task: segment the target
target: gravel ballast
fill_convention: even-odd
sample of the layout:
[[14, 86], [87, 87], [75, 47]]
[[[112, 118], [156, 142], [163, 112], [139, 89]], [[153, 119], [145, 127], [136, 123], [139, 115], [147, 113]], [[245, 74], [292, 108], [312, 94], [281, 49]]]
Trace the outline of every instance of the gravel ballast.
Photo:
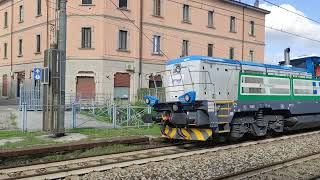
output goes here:
[[[102, 172], [95, 172], [79, 176], [74, 176], [70, 179], [81, 179], [85, 180], [90, 179], [209, 179], [216, 178], [254, 168], [259, 167], [289, 159], [291, 159], [314, 153], [320, 153], [320, 134], [314, 134], [314, 135], [295, 138], [262, 144], [253, 145], [245, 147], [241, 147], [234, 149], [220, 151], [187, 157], [183, 157], [174, 159], [157, 162], [152, 162], [141, 165], [136, 165], [123, 168], [117, 168]], [[318, 171], [316, 175], [320, 175]]]
[[254, 176], [247, 179], [249, 179], [254, 180], [258, 178], [261, 179], [313, 179], [320, 176], [319, 170], [320, 168], [320, 158], [319, 158], [296, 164], [288, 167], [284, 167], [276, 170], [264, 173], [258, 176]]

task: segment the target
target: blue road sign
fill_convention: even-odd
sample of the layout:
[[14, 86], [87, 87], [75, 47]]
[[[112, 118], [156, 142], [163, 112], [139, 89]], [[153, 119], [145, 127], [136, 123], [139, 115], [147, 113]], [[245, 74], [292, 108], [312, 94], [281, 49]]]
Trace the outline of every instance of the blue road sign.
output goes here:
[[34, 68], [33, 74], [34, 76], [34, 80], [41, 80], [41, 68]]

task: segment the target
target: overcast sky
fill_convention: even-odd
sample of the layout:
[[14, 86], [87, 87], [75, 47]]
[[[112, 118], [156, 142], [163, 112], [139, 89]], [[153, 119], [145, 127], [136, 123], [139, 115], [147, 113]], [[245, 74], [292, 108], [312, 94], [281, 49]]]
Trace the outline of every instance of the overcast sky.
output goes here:
[[[320, 55], [320, 42], [316, 42], [304, 39], [266, 28], [266, 48], [265, 63], [277, 64], [278, 61], [283, 59], [283, 50], [288, 47], [292, 48], [291, 49], [291, 57], [295, 57], [309, 55]], [[272, 13], [266, 16], [266, 26], [284, 30], [290, 32], [314, 39], [320, 40], [320, 24], [294, 14], [280, 8], [267, 3], [262, 0], [260, 0], [260, 7], [268, 10]], [[318, 0], [267, 0], [279, 5], [282, 7], [311, 18], [317, 21], [320, 21], [320, 11], [319, 13], [320, 1]], [[251, 4], [256, 0], [244, 0], [242, 1]]]

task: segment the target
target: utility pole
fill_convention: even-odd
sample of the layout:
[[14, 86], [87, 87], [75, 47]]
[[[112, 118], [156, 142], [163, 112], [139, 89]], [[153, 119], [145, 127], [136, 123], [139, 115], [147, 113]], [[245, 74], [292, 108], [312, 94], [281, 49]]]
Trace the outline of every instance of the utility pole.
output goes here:
[[65, 118], [65, 86], [66, 66], [66, 39], [67, 23], [66, 4], [66, 0], [60, 0], [59, 23], [59, 35], [58, 33], [59, 39], [58, 44], [58, 48], [60, 52], [60, 57], [58, 61], [59, 70], [60, 76], [59, 84], [58, 105], [58, 113], [57, 128], [55, 134], [55, 136], [63, 136], [65, 132], [64, 124]]
[[60, 0], [59, 25], [58, 41], [57, 44], [52, 44], [50, 48], [45, 51], [44, 64], [44, 68], [42, 73], [43, 95], [43, 130], [51, 133], [55, 135], [55, 137], [60, 137], [65, 135], [64, 118], [65, 120], [65, 85], [66, 63], [66, 4], [66, 0]]

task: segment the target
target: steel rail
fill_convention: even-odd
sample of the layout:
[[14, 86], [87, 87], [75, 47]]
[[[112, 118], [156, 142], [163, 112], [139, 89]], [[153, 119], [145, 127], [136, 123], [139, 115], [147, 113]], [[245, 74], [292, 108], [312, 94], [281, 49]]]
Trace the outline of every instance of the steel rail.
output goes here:
[[41, 164], [37, 165], [6, 169], [0, 170], [0, 180], [5, 179], [19, 179], [26, 178], [35, 179], [33, 178], [42, 179], [53, 179], [62, 178], [73, 175], [81, 175], [96, 171], [103, 171], [115, 168], [127, 167], [128, 166], [148, 163], [189, 156], [234, 149], [238, 148], [270, 143], [295, 138], [311, 136], [316, 134], [320, 134], [320, 131], [311, 132], [300, 134], [290, 135], [268, 139], [224, 146], [211, 148], [193, 146], [189, 144], [185, 145], [167, 147], [150, 149], [110, 155], [99, 156], [88, 158], [84, 158], [68, 161], [64, 161], [52, 163]]
[[314, 153], [302, 156], [303, 157], [297, 157], [286, 160], [279, 162], [273, 163], [265, 166], [259, 167], [249, 170], [237, 173], [232, 175], [216, 178], [217, 179], [224, 179], [228, 180], [237, 179], [246, 179], [256, 177], [260, 175], [268, 173], [274, 171], [284, 168], [288, 168], [288, 167], [303, 163], [305, 163], [305, 162], [317, 159], [320, 159], [320, 153], [318, 152], [319, 153]]

